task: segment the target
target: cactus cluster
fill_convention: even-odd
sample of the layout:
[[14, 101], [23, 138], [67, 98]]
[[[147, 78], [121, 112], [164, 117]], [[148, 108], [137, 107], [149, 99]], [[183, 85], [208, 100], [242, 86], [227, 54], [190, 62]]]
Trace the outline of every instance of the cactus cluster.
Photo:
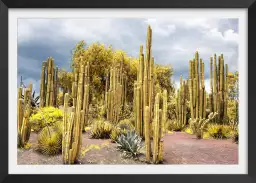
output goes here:
[[[206, 113], [207, 99], [205, 87], [204, 78], [204, 63], [202, 59], [199, 60], [199, 53], [197, 52], [195, 53], [195, 57], [194, 59], [190, 61], [189, 68], [189, 81], [190, 107], [191, 117], [193, 121], [196, 118], [202, 119], [206, 118]], [[199, 67], [200, 65], [200, 69], [199, 71]]]
[[[146, 161], [151, 163], [151, 157], [153, 154], [153, 163], [159, 163], [163, 161], [163, 142], [162, 138], [164, 134], [165, 124], [167, 120], [167, 90], [164, 90], [163, 93], [157, 93], [154, 98], [154, 57], [152, 57], [152, 52], [151, 48], [152, 42], [152, 30], [150, 26], [148, 26], [147, 38], [146, 47], [146, 56], [144, 60], [143, 47], [141, 44], [140, 48], [140, 54], [138, 71], [137, 76], [137, 80], [134, 84], [134, 101], [135, 123], [135, 129], [137, 133], [141, 136], [145, 138], [146, 156]], [[153, 148], [151, 148], [151, 139], [153, 136]], [[162, 107], [160, 110], [160, 102]]]
[[31, 129], [31, 125], [29, 123], [29, 118], [31, 114], [31, 100], [32, 86], [32, 82], [29, 86], [29, 88], [25, 88], [24, 91], [24, 99], [22, 99], [22, 95], [23, 89], [21, 86], [18, 90], [18, 117], [18, 122], [17, 126], [18, 132], [18, 146], [20, 147], [24, 147], [28, 141], [30, 136]]
[[222, 53], [221, 56], [218, 56], [218, 66], [217, 63], [217, 57], [215, 53], [214, 57], [215, 58], [211, 57], [210, 62], [210, 82], [211, 94], [209, 95], [210, 109], [211, 112], [218, 113], [217, 120], [218, 122], [222, 121], [223, 122], [227, 117], [227, 110], [228, 90], [228, 64], [224, 65], [224, 57]]
[[182, 79], [182, 76], [180, 76], [180, 87], [177, 91], [176, 102], [176, 110], [177, 124], [181, 129], [184, 128], [187, 123], [187, 109], [188, 93], [189, 93], [188, 89], [188, 82]]
[[123, 72], [123, 61], [122, 61], [119, 68], [114, 67], [110, 69], [110, 73], [108, 73], [106, 78], [105, 99], [105, 107], [107, 116], [107, 120], [112, 122], [115, 124], [117, 124], [119, 120], [119, 115], [123, 107], [126, 100], [126, 95], [125, 97], [126, 90], [125, 85], [126, 82], [125, 75]]
[[[68, 102], [70, 97], [68, 93], [65, 94], [64, 101], [64, 115], [63, 120], [64, 124], [63, 129], [62, 149], [63, 161], [64, 164], [73, 164], [78, 161], [79, 156], [82, 143], [82, 133], [86, 120], [88, 120], [88, 114], [89, 92], [89, 63], [85, 66], [81, 64], [80, 68], [75, 69], [74, 76], [75, 74], [75, 80], [73, 84], [72, 91], [72, 96], [73, 100], [73, 104], [72, 111], [68, 119]], [[76, 98], [73, 97], [76, 96]]]
[[142, 44], [140, 47], [139, 64], [137, 76], [137, 81], [135, 81], [134, 86], [134, 110], [136, 119], [135, 126], [137, 133], [143, 136], [145, 135], [144, 128], [144, 120], [145, 122], [144, 115], [145, 117], [144, 112], [147, 105], [149, 108], [149, 123], [152, 123], [153, 97], [154, 75], [153, 70], [154, 72], [154, 56], [153, 58], [151, 53], [152, 37], [152, 30], [150, 26], [148, 26], [147, 38], [146, 47], [146, 56], [144, 60], [143, 48]]
[[[153, 163], [157, 164], [163, 161], [163, 144], [164, 128], [167, 118], [166, 120], [167, 112], [167, 90], [164, 90], [163, 93], [157, 93], [155, 97], [154, 111], [153, 128]], [[160, 101], [162, 101], [162, 109], [160, 109]], [[147, 138], [148, 140], [149, 136], [147, 133]]]
[[55, 68], [54, 65], [54, 59], [51, 57], [50, 56], [47, 60], [42, 63], [41, 81], [40, 86], [40, 107], [55, 106], [56, 106], [57, 102], [58, 88], [58, 67]]

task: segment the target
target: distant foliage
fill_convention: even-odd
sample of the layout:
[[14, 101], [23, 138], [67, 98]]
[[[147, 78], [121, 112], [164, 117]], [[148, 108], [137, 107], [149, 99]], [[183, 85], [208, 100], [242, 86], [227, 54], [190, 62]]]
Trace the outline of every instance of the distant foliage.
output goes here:
[[70, 91], [71, 91], [72, 87], [73, 73], [71, 72], [69, 72], [63, 69], [60, 69], [58, 72], [58, 84], [60, 88], [65, 92], [63, 93], [66, 93]]
[[238, 100], [239, 96], [239, 72], [237, 71], [238, 72], [230, 73], [232, 72], [228, 73], [228, 85], [229, 99], [232, 100]]
[[133, 113], [132, 109], [132, 105], [130, 104], [131, 105], [126, 104], [128, 105], [124, 105], [123, 110], [122, 109], [119, 116], [119, 120], [121, 120], [128, 119], [132, 117], [132, 111]]
[[[110, 69], [113, 65], [118, 66], [124, 57], [124, 73], [126, 73], [128, 79], [127, 88], [127, 101], [132, 103], [133, 99], [133, 92], [134, 82], [137, 78], [138, 60], [137, 58], [128, 56], [123, 50], [114, 50], [111, 45], [107, 45], [101, 44], [97, 42], [87, 45], [84, 41], [80, 41], [72, 51], [72, 59], [71, 68], [74, 69], [74, 67], [88, 62], [90, 63], [90, 92], [93, 97], [100, 98], [103, 93], [104, 95], [106, 80], [106, 76]], [[156, 83], [158, 83], [161, 88], [167, 88], [168, 92], [174, 89], [173, 84], [170, 79], [173, 74], [173, 70], [171, 66], [165, 66], [157, 65], [154, 71], [156, 78]], [[60, 86], [64, 86], [68, 85], [69, 87], [65, 87], [70, 89], [70, 80], [71, 82], [73, 77], [63, 77], [68, 78], [69, 82], [60, 82], [63, 83], [69, 83], [67, 84], [63, 84]], [[84, 59], [76, 59], [80, 57]]]

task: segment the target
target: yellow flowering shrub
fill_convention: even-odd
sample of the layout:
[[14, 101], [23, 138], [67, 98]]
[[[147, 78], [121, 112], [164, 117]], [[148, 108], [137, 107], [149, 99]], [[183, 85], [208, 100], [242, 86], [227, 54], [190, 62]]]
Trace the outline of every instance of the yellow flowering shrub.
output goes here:
[[231, 137], [233, 131], [229, 125], [212, 124], [209, 124], [207, 128], [205, 136], [206, 136], [216, 139], [226, 139]]
[[55, 124], [57, 122], [62, 120], [63, 118], [63, 111], [57, 108], [51, 107], [45, 107], [38, 110], [37, 113], [33, 114], [29, 119], [32, 125], [32, 129], [36, 132], [40, 131], [40, 130], [46, 126], [51, 126]]

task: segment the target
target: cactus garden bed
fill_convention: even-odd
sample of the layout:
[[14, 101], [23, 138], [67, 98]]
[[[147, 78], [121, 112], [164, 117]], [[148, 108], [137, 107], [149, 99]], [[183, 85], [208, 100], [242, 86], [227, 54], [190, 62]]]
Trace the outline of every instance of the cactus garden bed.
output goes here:
[[[116, 144], [112, 143], [111, 143], [109, 139], [90, 139], [88, 134], [83, 134], [83, 146], [81, 152], [83, 157], [81, 158], [80, 163], [83, 164], [142, 164], [143, 162], [143, 157], [141, 158], [142, 162], [138, 160], [130, 159], [126, 159], [121, 157], [121, 152], [117, 151], [116, 146]], [[33, 133], [32, 132], [30, 138], [29, 143], [31, 144], [31, 148], [26, 150], [24, 149], [18, 149], [18, 164], [27, 164], [31, 165], [46, 164], [60, 165], [63, 164], [62, 160], [62, 156], [61, 154], [53, 156], [49, 156], [43, 155], [35, 151], [35, 145], [37, 142], [37, 134]]]
[[[163, 164], [238, 164], [238, 145], [231, 142], [231, 140], [207, 140], [203, 139], [199, 140], [193, 135], [188, 134], [180, 132], [175, 132], [171, 134], [167, 134], [164, 138], [164, 159]], [[130, 159], [126, 159], [121, 157], [121, 153], [116, 148], [116, 144], [109, 141], [111, 140], [91, 139], [89, 138], [88, 134], [83, 134], [83, 144], [82, 153], [85, 153], [85, 156], [81, 159], [80, 163], [83, 164], [145, 164], [144, 161], [145, 158], [143, 154], [138, 160]], [[29, 143], [32, 145], [29, 150], [18, 150], [18, 164], [52, 164], [56, 165], [58, 164], [62, 164], [62, 158], [61, 154], [54, 156], [46, 156], [38, 153], [34, 150], [37, 139], [37, 135], [32, 132]]]

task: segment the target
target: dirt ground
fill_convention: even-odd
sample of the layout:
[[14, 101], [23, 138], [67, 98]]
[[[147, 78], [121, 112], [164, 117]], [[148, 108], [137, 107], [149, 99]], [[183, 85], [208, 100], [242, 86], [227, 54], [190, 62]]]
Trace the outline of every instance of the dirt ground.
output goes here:
[[[163, 164], [238, 164], [238, 145], [231, 142], [231, 140], [199, 140], [193, 135], [188, 134], [181, 132], [175, 132], [171, 134], [167, 134], [164, 138], [164, 160]], [[116, 149], [116, 144], [109, 141], [111, 140], [94, 139], [90, 139], [88, 133], [83, 135], [83, 144], [82, 153], [83, 155], [80, 161], [81, 164], [145, 164], [145, 155], [140, 156], [137, 160], [131, 159], [126, 159], [122, 157], [120, 152]], [[36, 145], [37, 139], [37, 135], [32, 132], [29, 143], [32, 144], [31, 148], [28, 150], [18, 150], [18, 164], [62, 164], [62, 158], [61, 154], [56, 156], [46, 156], [38, 153], [34, 150]], [[88, 147], [91, 147], [88, 152], [84, 151], [89, 149]]]
[[232, 143], [233, 142], [230, 140], [201, 139], [199, 140], [195, 137], [196, 136], [181, 132], [174, 132], [173, 134], [169, 134], [164, 137], [164, 164], [238, 164], [238, 144]]
[[[86, 148], [86, 150], [90, 149], [89, 151], [84, 154], [80, 160], [81, 165], [82, 164], [142, 164], [145, 159], [144, 156], [140, 157], [138, 160], [130, 159], [126, 159], [121, 156], [121, 152], [119, 152], [116, 148], [116, 144], [111, 142], [109, 139], [90, 139], [88, 134], [84, 133], [86, 134], [83, 134], [83, 140], [82, 155]], [[57, 164], [62, 164], [62, 155], [49, 156], [43, 155], [35, 151], [37, 139], [37, 134], [33, 133], [31, 133], [29, 143], [33, 145], [31, 146], [30, 150], [18, 149], [18, 164], [54, 164], [59, 165]]]

